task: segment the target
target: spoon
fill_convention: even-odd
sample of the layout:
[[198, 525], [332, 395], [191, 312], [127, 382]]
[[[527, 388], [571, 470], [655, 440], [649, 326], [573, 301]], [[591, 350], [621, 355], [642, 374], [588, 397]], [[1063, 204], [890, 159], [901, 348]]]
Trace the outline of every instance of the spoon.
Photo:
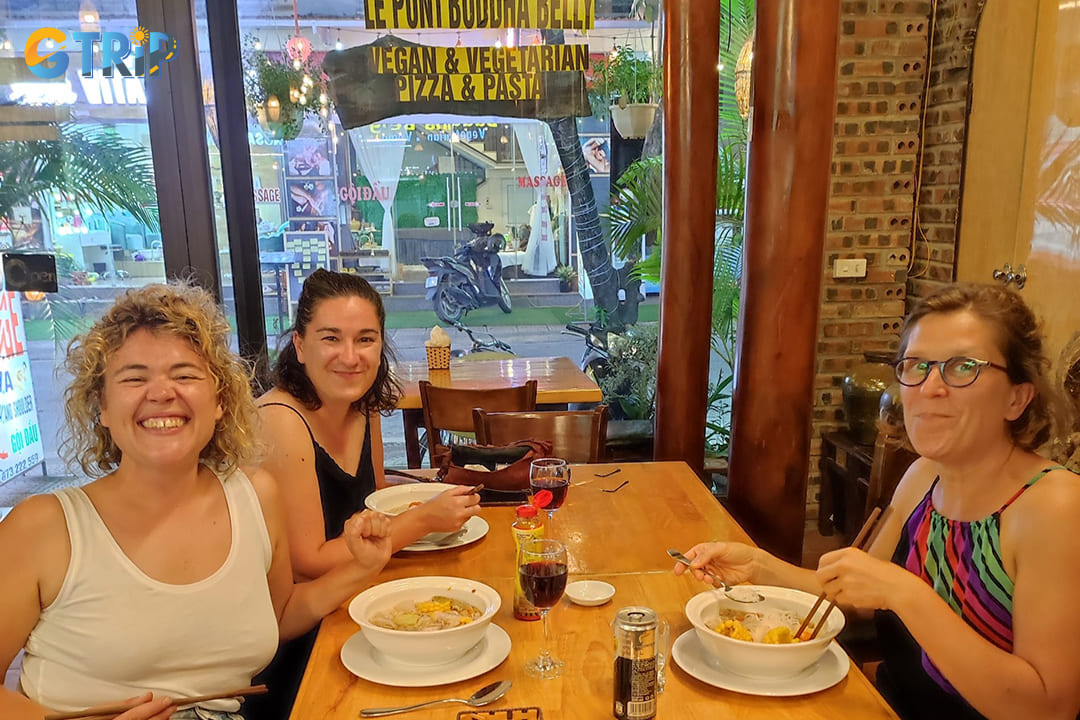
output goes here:
[[[741, 587], [732, 587], [728, 585], [719, 577], [707, 569], [703, 567], [700, 570], [714, 580], [721, 590], [722, 589], [726, 597], [734, 601], [744, 603], [755, 603], [764, 600], [764, 596], [749, 588]], [[668, 549], [667, 552], [670, 556], [689, 568], [692, 562], [679, 551], [675, 549]]]
[[511, 688], [512, 682], [506, 680], [495, 682], [481, 688], [466, 699], [451, 698], [428, 701], [411, 705], [396, 707], [363, 709], [360, 713], [360, 717], [377, 717], [406, 712], [442, 703], [461, 703], [474, 707], [479, 707], [487, 705], [501, 698]]

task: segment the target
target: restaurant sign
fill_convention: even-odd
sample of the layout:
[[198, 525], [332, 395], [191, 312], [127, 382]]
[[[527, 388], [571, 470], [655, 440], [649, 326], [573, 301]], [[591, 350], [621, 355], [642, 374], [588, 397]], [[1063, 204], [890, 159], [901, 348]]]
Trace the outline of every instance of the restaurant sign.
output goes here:
[[369, 125], [387, 118], [405, 114], [446, 114], [544, 119], [590, 115], [584, 71], [589, 67], [588, 45], [544, 45], [515, 48], [465, 47], [428, 47], [385, 35], [372, 43], [326, 54], [323, 66], [339, 117], [345, 129]]
[[534, 29], [558, 29], [591, 30], [595, 22], [595, 0], [364, 0], [366, 27], [370, 29], [439, 29], [462, 30], [523, 28]]
[[43, 451], [20, 301], [16, 292], [0, 292], [0, 484], [43, 462]]

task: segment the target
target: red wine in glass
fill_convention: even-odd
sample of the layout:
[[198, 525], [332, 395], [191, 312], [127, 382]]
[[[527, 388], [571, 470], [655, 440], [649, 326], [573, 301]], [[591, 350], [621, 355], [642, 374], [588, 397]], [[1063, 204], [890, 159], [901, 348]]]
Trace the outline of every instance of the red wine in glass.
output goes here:
[[568, 557], [565, 545], [550, 538], [540, 538], [521, 543], [517, 559], [517, 571], [525, 596], [541, 613], [544, 632], [544, 645], [540, 656], [527, 662], [524, 667], [526, 674], [540, 678], [551, 678], [561, 676], [566, 663], [552, 657], [548, 649], [550, 643], [548, 618], [549, 612], [559, 601], [564, 592], [567, 581]]
[[567, 581], [568, 570], [565, 563], [549, 561], [536, 561], [523, 564], [519, 568], [519, 573], [526, 598], [537, 608], [550, 608], [557, 604], [564, 592]]
[[553, 497], [551, 502], [545, 508], [549, 510], [555, 510], [561, 507], [566, 498], [569, 482], [568, 478], [558, 477], [535, 477], [530, 480], [530, 485], [533, 492], [537, 492], [542, 489], [546, 489], [550, 491]]

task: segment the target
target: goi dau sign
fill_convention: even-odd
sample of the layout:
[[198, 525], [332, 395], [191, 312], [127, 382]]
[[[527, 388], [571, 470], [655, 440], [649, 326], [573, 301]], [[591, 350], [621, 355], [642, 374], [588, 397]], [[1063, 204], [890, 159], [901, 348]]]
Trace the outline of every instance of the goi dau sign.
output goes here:
[[595, 0], [364, 0], [366, 25], [368, 29], [444, 29], [459, 30], [516, 28], [589, 30], [595, 26]]

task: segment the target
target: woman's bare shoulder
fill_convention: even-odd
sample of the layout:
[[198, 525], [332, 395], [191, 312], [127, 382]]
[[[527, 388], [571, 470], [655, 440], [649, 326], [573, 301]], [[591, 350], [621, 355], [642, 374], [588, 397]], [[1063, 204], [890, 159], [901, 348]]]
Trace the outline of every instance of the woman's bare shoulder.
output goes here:
[[20, 532], [27, 528], [48, 531], [54, 529], [54, 526], [66, 527], [63, 512], [59, 501], [54, 495], [48, 494], [30, 496], [16, 505], [0, 525], [10, 531]]
[[1080, 511], [1080, 476], [1064, 468], [1055, 468], [1047, 472], [1031, 486], [1021, 499], [1026, 502], [1016, 502], [1016, 508], [1022, 511], [1035, 513], [1040, 516], [1048, 512], [1061, 512], [1066, 509], [1073, 511]]
[[10, 563], [31, 562], [42, 570], [55, 566], [66, 566], [70, 551], [70, 544], [65, 517], [59, 501], [54, 495], [35, 495], [17, 504], [0, 524], [0, 565], [6, 566]]

